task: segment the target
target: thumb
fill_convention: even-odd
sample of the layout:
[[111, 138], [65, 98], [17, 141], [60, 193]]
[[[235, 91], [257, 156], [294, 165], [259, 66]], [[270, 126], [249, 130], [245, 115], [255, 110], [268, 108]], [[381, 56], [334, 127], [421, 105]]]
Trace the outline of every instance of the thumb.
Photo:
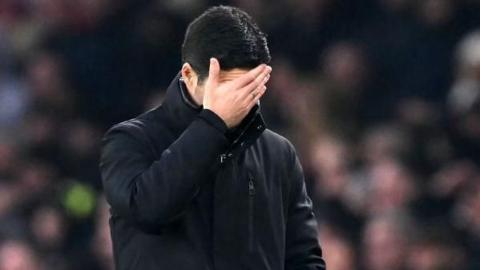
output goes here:
[[210, 58], [209, 75], [208, 79], [210, 84], [211, 85], [217, 85], [218, 83], [220, 68], [220, 66], [219, 61], [215, 58]]

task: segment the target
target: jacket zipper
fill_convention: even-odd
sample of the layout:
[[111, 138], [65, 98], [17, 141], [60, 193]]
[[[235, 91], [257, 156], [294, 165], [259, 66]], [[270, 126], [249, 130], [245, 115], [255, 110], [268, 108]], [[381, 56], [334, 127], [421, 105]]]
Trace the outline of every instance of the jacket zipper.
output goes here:
[[249, 210], [248, 215], [249, 213], [248, 222], [249, 242], [249, 250], [252, 252], [254, 248], [254, 237], [253, 233], [254, 227], [253, 229], [254, 217], [254, 199], [256, 190], [255, 189], [255, 185], [253, 176], [250, 173], [249, 176], [248, 186], [249, 194]]

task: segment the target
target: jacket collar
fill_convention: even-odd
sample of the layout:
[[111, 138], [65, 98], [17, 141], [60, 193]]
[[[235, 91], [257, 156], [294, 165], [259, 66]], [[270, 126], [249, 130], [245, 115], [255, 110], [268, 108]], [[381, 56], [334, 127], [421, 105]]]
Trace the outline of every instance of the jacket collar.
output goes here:
[[[176, 133], [179, 134], [185, 130], [201, 111], [204, 108], [201, 106], [197, 106], [192, 100], [181, 77], [179, 72], [167, 89], [165, 98], [161, 106], [166, 113], [169, 120]], [[260, 106], [256, 105], [238, 127], [233, 130], [229, 131], [231, 136], [229, 136], [232, 144], [228, 153], [232, 155], [250, 146], [261, 134], [265, 129], [265, 123], [260, 111]]]
[[178, 73], [172, 81], [167, 89], [165, 97], [163, 102], [161, 106], [167, 114], [168, 118], [172, 124], [172, 126], [176, 131], [183, 132], [187, 127], [195, 118], [202, 109], [202, 107], [195, 104], [191, 100], [185, 86], [180, 73]]

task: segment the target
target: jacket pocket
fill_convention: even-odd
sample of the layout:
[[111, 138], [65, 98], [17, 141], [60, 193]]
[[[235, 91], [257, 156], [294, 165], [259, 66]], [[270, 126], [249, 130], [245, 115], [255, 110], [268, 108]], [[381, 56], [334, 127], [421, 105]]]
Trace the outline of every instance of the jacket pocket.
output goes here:
[[249, 172], [248, 179], [248, 234], [249, 250], [251, 253], [254, 249], [254, 222], [255, 210], [254, 206], [255, 200], [255, 194], [256, 192], [255, 187], [255, 183], [253, 175]]

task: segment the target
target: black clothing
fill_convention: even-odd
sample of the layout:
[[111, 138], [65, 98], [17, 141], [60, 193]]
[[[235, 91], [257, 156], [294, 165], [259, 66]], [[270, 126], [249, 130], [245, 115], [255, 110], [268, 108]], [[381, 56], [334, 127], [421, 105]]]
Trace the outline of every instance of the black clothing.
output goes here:
[[111, 207], [111, 218], [110, 223], [117, 269], [172, 269], [176, 270], [205, 269], [223, 269], [227, 270], [244, 269], [326, 269], [317, 239], [316, 223], [306, 191], [301, 167], [292, 145], [284, 138], [265, 128], [258, 107], [250, 113], [228, 139], [226, 124], [212, 111], [192, 106], [185, 97], [187, 93], [178, 75], [169, 87], [163, 105], [134, 119], [113, 126], [105, 135], [100, 165], [106, 197]]

